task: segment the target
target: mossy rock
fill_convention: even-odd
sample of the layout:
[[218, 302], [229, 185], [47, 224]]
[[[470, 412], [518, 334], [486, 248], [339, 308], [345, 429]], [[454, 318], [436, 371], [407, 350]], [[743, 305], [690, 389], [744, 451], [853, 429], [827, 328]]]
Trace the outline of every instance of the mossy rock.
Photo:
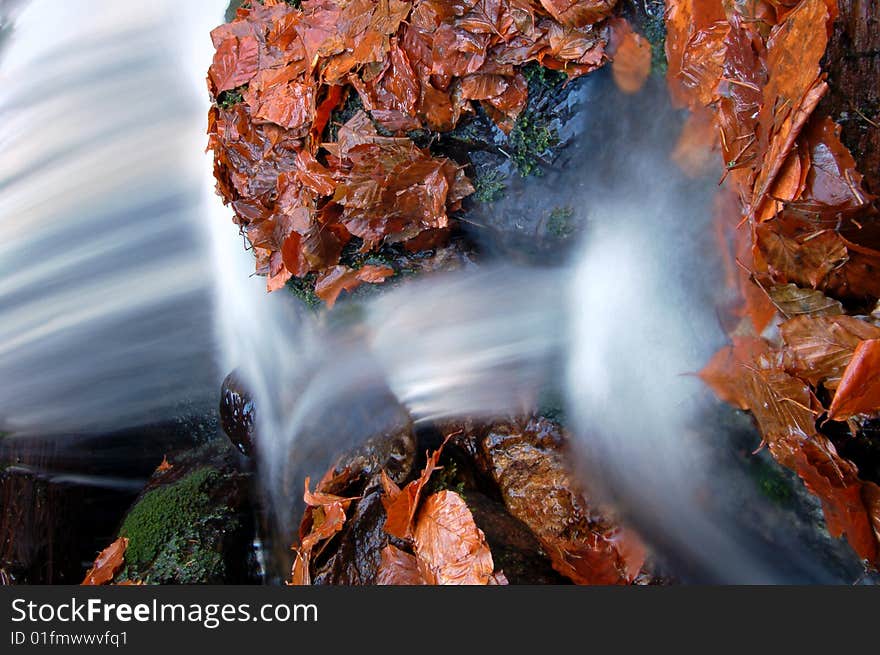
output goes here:
[[154, 473], [145, 489], [131, 508], [122, 523], [118, 534], [129, 539], [124, 568], [116, 580], [139, 580], [148, 584], [223, 584], [257, 582], [258, 578], [255, 556], [253, 552], [254, 525], [249, 499], [250, 481], [248, 475], [239, 471], [237, 464], [238, 454], [219, 438], [198, 449], [168, 456], [173, 468]]

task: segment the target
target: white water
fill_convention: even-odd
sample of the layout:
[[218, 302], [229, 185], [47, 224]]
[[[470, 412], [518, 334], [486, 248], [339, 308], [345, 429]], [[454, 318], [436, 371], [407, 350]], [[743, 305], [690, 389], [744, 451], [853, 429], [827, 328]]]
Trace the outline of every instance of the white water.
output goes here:
[[260, 422], [262, 471], [281, 516], [312, 461], [377, 432], [397, 418], [392, 394], [419, 420], [457, 416], [491, 416], [530, 408], [548, 381], [564, 385], [586, 483], [605, 492], [666, 557], [700, 579], [758, 581], [778, 579], [762, 548], [698, 500], [706, 482], [708, 435], [695, 422], [709, 396], [687, 373], [698, 370], [721, 340], [709, 299], [712, 263], [703, 244], [707, 200], [675, 180], [654, 152], [652, 127], [644, 114], [620, 120], [612, 107], [584, 151], [583, 168], [564, 172], [589, 212], [591, 225], [575, 262], [550, 269], [498, 267], [405, 285], [365, 306], [362, 320], [332, 329], [298, 308], [288, 294], [265, 295], [263, 279], [250, 277], [253, 262], [214, 191], [209, 159], [202, 156], [207, 99], [202, 81], [212, 53], [207, 31], [220, 20], [226, 0], [192, 3], [107, 3], [34, 0], [20, 15], [3, 70], [0, 211], [0, 418], [18, 431], [114, 429], [179, 413], [179, 399], [215, 403], [217, 379], [208, 354], [214, 345], [219, 372], [239, 368], [254, 393]]
[[198, 212], [204, 128], [204, 93], [180, 72], [179, 61], [194, 60], [189, 35], [206, 32], [222, 15], [222, 2], [214, 2], [214, 11], [177, 20], [171, 8], [188, 3], [50, 2], [22, 3], [3, 62], [0, 107], [0, 230], [0, 429], [45, 433], [114, 429], [165, 418], [175, 413], [198, 412], [214, 402], [210, 336], [210, 269], [199, 232]]

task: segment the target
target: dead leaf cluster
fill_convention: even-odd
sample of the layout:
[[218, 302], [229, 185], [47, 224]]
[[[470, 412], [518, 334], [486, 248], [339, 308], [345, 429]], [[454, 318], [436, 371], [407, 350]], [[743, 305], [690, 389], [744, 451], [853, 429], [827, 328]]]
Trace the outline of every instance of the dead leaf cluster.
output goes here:
[[[532, 60], [574, 78], [600, 67], [608, 60], [609, 20], [616, 0], [305, 0], [298, 9], [281, 0], [262, 0], [239, 9], [234, 20], [215, 29], [211, 35], [216, 52], [208, 74], [208, 87], [216, 102], [209, 112], [209, 149], [213, 152], [218, 193], [235, 210], [235, 219], [255, 252], [257, 273], [267, 276], [268, 291], [280, 288], [292, 277], [315, 276], [316, 294], [331, 306], [341, 292], [363, 283], [381, 283], [395, 272], [387, 266], [368, 265], [356, 270], [339, 262], [344, 249], [355, 236], [363, 253], [386, 243], [403, 243], [410, 251], [434, 247], [448, 235], [450, 217], [473, 190], [460, 165], [418, 147], [405, 133], [419, 129], [449, 131], [478, 105], [507, 133], [527, 103], [527, 84], [520, 67]], [[645, 42], [616, 18], [621, 64], [615, 74], [626, 88], [634, 89], [645, 80]], [[327, 128], [354, 93], [364, 109], [339, 126]]]

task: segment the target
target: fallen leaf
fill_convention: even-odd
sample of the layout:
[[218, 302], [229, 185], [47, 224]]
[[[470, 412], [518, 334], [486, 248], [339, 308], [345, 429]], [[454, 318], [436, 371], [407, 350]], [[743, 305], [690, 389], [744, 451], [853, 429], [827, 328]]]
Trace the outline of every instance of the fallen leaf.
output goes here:
[[821, 384], [834, 388], [850, 362], [856, 349], [863, 340], [880, 339], [880, 328], [854, 317], [842, 316], [799, 316], [783, 323], [780, 327], [780, 332], [790, 357], [786, 367], [791, 373], [815, 386]]
[[800, 288], [793, 284], [784, 285], [771, 287], [768, 292], [773, 302], [782, 314], [789, 318], [801, 315], [819, 316], [840, 315], [844, 313], [842, 304], [838, 301], [828, 297], [818, 290]]
[[98, 554], [93, 565], [86, 574], [84, 579], [81, 585], [104, 585], [109, 583], [124, 564], [124, 554], [130, 539], [124, 537], [120, 537]]
[[376, 578], [376, 585], [421, 585], [426, 584], [419, 568], [418, 560], [415, 556], [400, 549], [393, 545], [389, 544], [381, 551], [381, 559]]
[[442, 453], [443, 444], [435, 452], [428, 456], [426, 464], [419, 478], [409, 483], [401, 491], [383, 472], [382, 481], [385, 492], [382, 502], [386, 512], [385, 530], [389, 535], [402, 539], [412, 539], [413, 523], [423, 487], [426, 485], [432, 474], [438, 468], [437, 464]]
[[470, 511], [461, 496], [449, 490], [444, 490], [427, 497], [421, 505], [413, 533], [414, 548], [424, 579], [430, 584], [484, 585], [489, 583], [494, 567], [491, 553], [482, 531], [477, 528]]
[[856, 414], [874, 412], [880, 409], [880, 339], [869, 339], [859, 343], [854, 352], [852, 357], [843, 374], [828, 412], [829, 419], [843, 421]]
[[359, 269], [351, 269], [345, 266], [338, 265], [323, 272], [318, 278], [315, 288], [316, 295], [327, 303], [328, 307], [333, 307], [341, 291], [351, 291], [362, 283], [380, 284], [388, 277], [394, 274], [394, 269], [386, 266], [366, 265]]

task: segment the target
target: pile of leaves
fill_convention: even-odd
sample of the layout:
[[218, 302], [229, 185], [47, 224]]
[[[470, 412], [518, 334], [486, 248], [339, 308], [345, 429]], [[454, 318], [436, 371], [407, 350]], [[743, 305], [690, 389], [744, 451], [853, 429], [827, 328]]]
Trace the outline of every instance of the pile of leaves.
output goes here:
[[[507, 577], [496, 565], [502, 559], [512, 582], [533, 581], [538, 569], [528, 550], [530, 540], [541, 563], [576, 584], [623, 584], [655, 582], [654, 578], [643, 570], [647, 552], [636, 534], [621, 527], [605, 509], [582, 493], [566, 465], [564, 432], [559, 425], [543, 418], [531, 417], [475, 426], [469, 423], [450, 432], [443, 445], [427, 456], [423, 469], [396, 482], [383, 468], [371, 474], [366, 482], [357, 470], [357, 457], [344, 456], [320, 481], [313, 493], [306, 480], [305, 504], [290, 584], [308, 584], [338, 580], [391, 585], [507, 584]], [[338, 558], [358, 561], [359, 572], [338, 578], [329, 572]]]
[[[317, 295], [331, 305], [342, 290], [350, 290], [362, 282], [379, 283], [395, 273], [390, 267], [371, 264], [356, 269], [339, 262], [350, 240], [366, 253], [385, 243], [401, 243], [414, 252], [439, 245], [447, 237], [450, 216], [474, 189], [458, 164], [418, 147], [406, 134], [414, 130], [447, 131], [478, 106], [507, 133], [527, 103], [528, 86], [520, 68], [532, 60], [574, 78], [602, 66], [620, 44], [623, 61], [614, 74], [631, 89], [644, 82], [651, 52], [622, 19], [608, 20], [616, 0], [305, 0], [299, 9], [281, 0], [265, 0], [240, 7], [234, 20], [211, 32], [216, 52], [208, 74], [208, 87], [215, 101], [209, 116], [209, 149], [213, 151], [218, 192], [232, 208], [255, 253], [257, 273], [267, 276], [269, 291], [282, 287], [291, 277], [314, 276]], [[355, 93], [365, 111], [355, 113], [341, 126], [334, 124]]]
[[[441, 490], [422, 498], [424, 488], [437, 468], [443, 446], [427, 457], [427, 463], [420, 476], [401, 489], [385, 472], [381, 471], [382, 505], [385, 511], [384, 532], [395, 541], [386, 545], [381, 552], [381, 559], [376, 575], [376, 583], [388, 585], [508, 584], [502, 572], [495, 572], [492, 555], [483, 532], [478, 528], [468, 507], [461, 495], [451, 490]], [[318, 554], [343, 527], [349, 505], [357, 498], [344, 498], [323, 490], [336, 486], [348, 476], [347, 470], [336, 473], [332, 468], [317, 486], [315, 492], [310, 492], [307, 478], [304, 499], [307, 506], [300, 528], [300, 540], [291, 574], [291, 585], [311, 584], [310, 564], [313, 554]]]
[[706, 149], [720, 149], [725, 166], [724, 183], [717, 202], [717, 229], [726, 259], [728, 283], [736, 295], [728, 318], [733, 344], [718, 353], [700, 375], [722, 399], [752, 413], [775, 460], [795, 471], [821, 500], [830, 534], [846, 537], [859, 556], [875, 567], [880, 561], [880, 487], [837, 449], [880, 409], [880, 330], [875, 309], [880, 290], [880, 224], [875, 200], [865, 191], [853, 157], [839, 138], [839, 126], [816, 108], [829, 87], [820, 66], [837, 12], [837, 0], [772, 0], [760, 3], [728, 3], [721, 0], [671, 0], [667, 4], [668, 83], [674, 101], [692, 111], [675, 154], [686, 169], [705, 159]]

